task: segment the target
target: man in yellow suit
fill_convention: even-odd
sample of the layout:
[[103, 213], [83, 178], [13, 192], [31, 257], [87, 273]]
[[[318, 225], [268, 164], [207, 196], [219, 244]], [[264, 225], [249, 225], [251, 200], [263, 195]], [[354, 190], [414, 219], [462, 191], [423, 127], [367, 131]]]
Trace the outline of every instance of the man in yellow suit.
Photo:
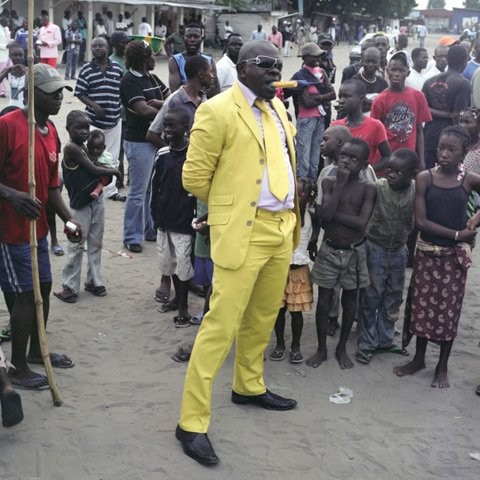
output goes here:
[[214, 264], [213, 289], [209, 311], [204, 318], [196, 339], [186, 376], [180, 417], [176, 433], [185, 453], [204, 465], [214, 465], [220, 462], [208, 438], [213, 380], [229, 352], [234, 339], [236, 343], [232, 402], [236, 404], [252, 404], [271, 410], [290, 410], [296, 406], [296, 400], [284, 398], [267, 390], [263, 380], [263, 353], [268, 343], [281, 302], [293, 247], [298, 244], [300, 225], [295, 180], [294, 128], [288, 120], [283, 104], [276, 97], [272, 82], [280, 80], [282, 65], [277, 49], [268, 41], [253, 41], [245, 44], [240, 51], [237, 66], [238, 80], [231, 88], [201, 105], [197, 110], [186, 161], [183, 168], [184, 188], [208, 205], [208, 222], [210, 226], [211, 254]]

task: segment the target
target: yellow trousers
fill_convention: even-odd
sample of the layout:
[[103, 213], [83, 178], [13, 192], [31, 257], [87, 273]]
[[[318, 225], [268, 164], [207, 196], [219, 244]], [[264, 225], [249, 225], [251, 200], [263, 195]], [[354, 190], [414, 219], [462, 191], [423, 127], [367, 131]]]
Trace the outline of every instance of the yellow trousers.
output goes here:
[[247, 257], [243, 265], [235, 270], [225, 269], [215, 265], [213, 279], [213, 291], [210, 303], [210, 310], [204, 318], [195, 341], [186, 376], [179, 422], [180, 427], [186, 431], [204, 433], [208, 431], [211, 414], [210, 410], [213, 382], [219, 370], [230, 350], [234, 339], [236, 339], [233, 391], [243, 395], [256, 395], [264, 393], [266, 389], [263, 379], [263, 353], [268, 343], [279, 310], [286, 281], [293, 248], [293, 232], [296, 221], [295, 213], [289, 211], [276, 213], [258, 210], [254, 225]]

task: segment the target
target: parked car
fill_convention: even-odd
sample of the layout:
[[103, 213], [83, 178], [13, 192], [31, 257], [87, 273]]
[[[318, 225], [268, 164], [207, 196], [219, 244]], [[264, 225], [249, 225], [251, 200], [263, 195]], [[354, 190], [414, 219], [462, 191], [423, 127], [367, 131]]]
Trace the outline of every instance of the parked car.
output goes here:
[[361, 58], [362, 44], [369, 39], [371, 39], [378, 35], [382, 35], [386, 36], [389, 40], [390, 48], [395, 47], [395, 35], [382, 32], [377, 32], [375, 33], [368, 33], [362, 38], [360, 42], [355, 45], [352, 49], [349, 55], [350, 64], [360, 61]]

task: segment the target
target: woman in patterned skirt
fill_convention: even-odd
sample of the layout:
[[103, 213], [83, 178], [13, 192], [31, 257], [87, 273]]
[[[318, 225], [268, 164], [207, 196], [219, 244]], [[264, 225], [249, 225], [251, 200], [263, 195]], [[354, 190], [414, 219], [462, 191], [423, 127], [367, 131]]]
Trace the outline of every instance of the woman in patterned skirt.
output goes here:
[[400, 376], [413, 374], [425, 367], [425, 354], [429, 339], [440, 345], [440, 355], [431, 387], [449, 388], [447, 364], [459, 322], [465, 287], [467, 271], [471, 263], [471, 252], [470, 243], [474, 240], [476, 227], [480, 221], [480, 213], [467, 221], [467, 202], [470, 191], [480, 191], [480, 176], [464, 171], [462, 163], [470, 143], [470, 137], [467, 131], [457, 126], [445, 128], [441, 134], [437, 149], [437, 166], [419, 174], [417, 178], [415, 208], [416, 225], [420, 232], [418, 241], [406, 310], [404, 331], [417, 336], [415, 356], [411, 362], [394, 368], [394, 373]]

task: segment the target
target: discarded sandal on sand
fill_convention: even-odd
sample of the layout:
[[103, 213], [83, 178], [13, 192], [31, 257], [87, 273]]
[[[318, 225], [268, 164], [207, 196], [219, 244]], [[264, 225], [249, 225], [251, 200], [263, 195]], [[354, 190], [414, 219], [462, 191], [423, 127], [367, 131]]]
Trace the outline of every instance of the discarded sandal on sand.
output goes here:
[[191, 355], [192, 347], [193, 349], [193, 344], [187, 344], [180, 346], [175, 353], [171, 357], [173, 360], [179, 363], [185, 363], [189, 361]]

